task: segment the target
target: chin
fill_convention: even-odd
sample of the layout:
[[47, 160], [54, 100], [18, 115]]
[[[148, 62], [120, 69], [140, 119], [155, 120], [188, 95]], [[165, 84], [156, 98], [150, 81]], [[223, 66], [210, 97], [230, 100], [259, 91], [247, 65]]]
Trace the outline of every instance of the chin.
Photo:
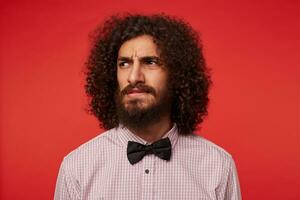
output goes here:
[[151, 109], [152, 106], [153, 108], [153, 104], [145, 103], [140, 101], [136, 101], [134, 102], [129, 102], [125, 103], [125, 104], [124, 108], [129, 112], [134, 110], [135, 111], [143, 111]]
[[130, 111], [131, 110], [133, 109], [138, 110], [145, 110], [149, 108], [150, 107], [148, 104], [148, 106], [144, 104], [136, 103], [138, 104], [132, 104], [130, 103], [125, 105], [126, 110]]
[[123, 101], [123, 105], [125, 105], [125, 108], [132, 106], [131, 107], [135, 106], [133, 107], [147, 108], [153, 106], [155, 103], [152, 102], [147, 99], [141, 99], [137, 98], [135, 99], [130, 99], [130, 100], [128, 99]]

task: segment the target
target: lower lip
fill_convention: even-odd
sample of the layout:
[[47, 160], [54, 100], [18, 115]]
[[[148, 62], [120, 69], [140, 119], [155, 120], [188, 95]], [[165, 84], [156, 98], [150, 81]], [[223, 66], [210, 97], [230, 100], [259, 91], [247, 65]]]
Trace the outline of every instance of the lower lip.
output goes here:
[[145, 94], [147, 93], [141, 92], [136, 92], [127, 94], [129, 96], [140, 96]]

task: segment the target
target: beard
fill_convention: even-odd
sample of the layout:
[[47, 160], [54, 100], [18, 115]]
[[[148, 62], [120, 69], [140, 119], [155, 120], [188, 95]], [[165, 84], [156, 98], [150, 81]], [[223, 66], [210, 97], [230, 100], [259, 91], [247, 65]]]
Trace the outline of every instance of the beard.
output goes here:
[[[135, 130], [140, 130], [144, 128], [148, 127], [160, 121], [162, 116], [166, 115], [170, 113], [171, 103], [171, 91], [169, 87], [159, 95], [157, 94], [154, 88], [141, 84], [137, 84], [133, 86], [129, 85], [121, 91], [119, 89], [116, 91], [115, 98], [117, 112], [118, 118], [120, 123], [129, 128]], [[155, 102], [149, 104], [144, 107], [141, 106], [144, 100], [138, 99], [133, 99], [127, 102], [128, 106], [126, 108], [123, 100], [125, 96], [129, 91], [133, 89], [133, 88], [137, 88], [147, 93], [147, 95], [151, 95], [155, 98]]]

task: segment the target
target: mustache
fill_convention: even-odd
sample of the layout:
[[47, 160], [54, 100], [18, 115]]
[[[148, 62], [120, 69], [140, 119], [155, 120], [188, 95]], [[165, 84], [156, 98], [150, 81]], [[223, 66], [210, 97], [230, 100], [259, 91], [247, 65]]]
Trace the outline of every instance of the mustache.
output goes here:
[[149, 86], [139, 83], [138, 84], [132, 85], [130, 84], [125, 87], [120, 93], [121, 93], [121, 96], [123, 96], [129, 93], [131, 90], [136, 89], [141, 90], [142, 92], [154, 94], [152, 95], [156, 96], [156, 94], [155, 89]]

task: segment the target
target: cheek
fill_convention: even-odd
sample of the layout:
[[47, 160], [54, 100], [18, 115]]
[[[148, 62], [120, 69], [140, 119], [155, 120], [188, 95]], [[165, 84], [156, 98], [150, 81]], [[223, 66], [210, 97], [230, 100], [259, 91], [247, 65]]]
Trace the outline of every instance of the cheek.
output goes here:
[[160, 74], [160, 76], [157, 76], [153, 77], [152, 82], [154, 86], [155, 84], [155, 87], [159, 92], [164, 91], [166, 90], [167, 82], [168, 81], [166, 75], [164, 75]]
[[124, 76], [125, 78], [124, 74], [122, 74], [118, 73], [117, 75], [117, 79], [120, 90], [121, 90], [126, 87], [127, 83], [126, 77], [125, 79]]

